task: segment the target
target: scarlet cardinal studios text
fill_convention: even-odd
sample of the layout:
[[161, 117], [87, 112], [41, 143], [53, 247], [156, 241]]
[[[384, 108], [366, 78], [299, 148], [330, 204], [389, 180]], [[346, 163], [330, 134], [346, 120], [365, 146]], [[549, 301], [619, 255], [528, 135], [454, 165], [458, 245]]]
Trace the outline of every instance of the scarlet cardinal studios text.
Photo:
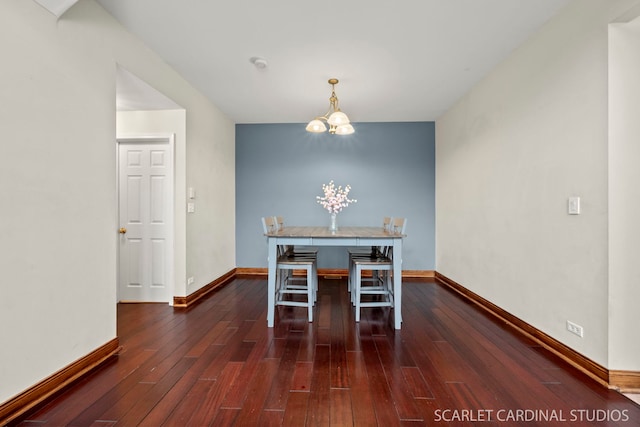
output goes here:
[[612, 421], [617, 422], [625, 422], [630, 420], [627, 410], [581, 409], [573, 409], [569, 411], [550, 409], [482, 409], [478, 410], [458, 409], [438, 409], [434, 411], [434, 422], [441, 422], [461, 421], [474, 422], [542, 422], [546, 421], [557, 422], [577, 422], [581, 421], [594, 422]]

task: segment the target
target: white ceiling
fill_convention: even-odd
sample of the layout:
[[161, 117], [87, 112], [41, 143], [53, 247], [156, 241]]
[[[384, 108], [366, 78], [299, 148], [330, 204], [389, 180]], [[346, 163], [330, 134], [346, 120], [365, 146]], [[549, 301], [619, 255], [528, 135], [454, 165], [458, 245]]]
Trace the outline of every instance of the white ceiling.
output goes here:
[[[560, 10], [570, 0], [352, 0], [316, 2], [297, 0], [176, 1], [172, 0], [96, 0], [131, 32], [136, 34], [236, 123], [281, 123], [304, 122], [327, 111], [330, 89], [326, 79], [334, 77], [340, 80], [336, 88], [342, 110], [355, 122], [402, 121], [433, 121], [451, 106], [490, 70]], [[253, 57], [262, 57], [269, 63], [265, 69], [257, 69], [249, 60]]]

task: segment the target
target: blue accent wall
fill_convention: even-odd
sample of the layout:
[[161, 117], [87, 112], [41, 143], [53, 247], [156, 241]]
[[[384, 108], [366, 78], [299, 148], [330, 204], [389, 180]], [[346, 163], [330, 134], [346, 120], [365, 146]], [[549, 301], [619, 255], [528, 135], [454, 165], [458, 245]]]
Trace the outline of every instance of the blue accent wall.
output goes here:
[[[403, 249], [403, 268], [410, 270], [435, 270], [435, 122], [404, 122], [400, 123], [355, 123], [355, 134], [344, 136], [307, 133], [304, 124], [236, 124], [236, 258], [238, 267], [267, 267], [267, 247], [260, 220], [262, 216], [283, 215], [286, 225], [329, 225], [329, 213], [316, 202], [316, 196], [322, 196], [322, 184], [334, 179], [335, 185], [352, 185], [350, 197], [358, 200], [338, 214], [338, 225], [381, 226], [383, 216], [407, 217], [406, 237]], [[319, 268], [347, 268], [346, 248], [319, 248]]]

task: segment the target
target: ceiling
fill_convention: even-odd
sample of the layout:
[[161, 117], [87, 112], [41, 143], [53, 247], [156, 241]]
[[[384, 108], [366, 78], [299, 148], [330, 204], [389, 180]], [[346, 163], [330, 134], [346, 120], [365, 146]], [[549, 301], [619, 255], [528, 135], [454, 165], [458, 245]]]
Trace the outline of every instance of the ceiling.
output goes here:
[[[176, 1], [172, 0], [96, 0], [130, 31], [139, 37], [236, 123], [303, 123], [327, 111], [331, 89], [326, 80], [335, 77], [341, 81], [336, 87], [341, 109], [355, 122], [414, 121], [432, 121], [447, 110], [478, 81], [560, 10], [570, 0], [401, 0], [396, 2], [377, 0], [328, 0], [323, 3], [299, 0]], [[267, 68], [258, 69], [249, 60], [253, 57], [265, 58]], [[144, 105], [147, 100], [139, 98], [128, 103]]]

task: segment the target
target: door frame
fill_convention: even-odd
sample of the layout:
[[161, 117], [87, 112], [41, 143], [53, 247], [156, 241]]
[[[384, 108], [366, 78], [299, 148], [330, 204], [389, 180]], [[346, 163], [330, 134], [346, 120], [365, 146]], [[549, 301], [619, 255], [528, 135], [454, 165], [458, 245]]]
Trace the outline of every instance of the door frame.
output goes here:
[[169, 229], [168, 234], [170, 241], [168, 245], [167, 276], [167, 286], [168, 288], [167, 303], [172, 306], [175, 293], [175, 237], [176, 232], [175, 219], [175, 187], [176, 175], [175, 152], [175, 133], [162, 133], [158, 134], [148, 133], [137, 135], [120, 135], [116, 137], [116, 142], [115, 146], [116, 154], [116, 189], [117, 205], [116, 220], [118, 225], [114, 231], [116, 235], [116, 305], [120, 300], [120, 234], [118, 230], [120, 226], [120, 167], [119, 152], [121, 144], [149, 144], [168, 145], [171, 156], [170, 168], [171, 170], [171, 184], [169, 187], [169, 201], [170, 205], [167, 220]]

